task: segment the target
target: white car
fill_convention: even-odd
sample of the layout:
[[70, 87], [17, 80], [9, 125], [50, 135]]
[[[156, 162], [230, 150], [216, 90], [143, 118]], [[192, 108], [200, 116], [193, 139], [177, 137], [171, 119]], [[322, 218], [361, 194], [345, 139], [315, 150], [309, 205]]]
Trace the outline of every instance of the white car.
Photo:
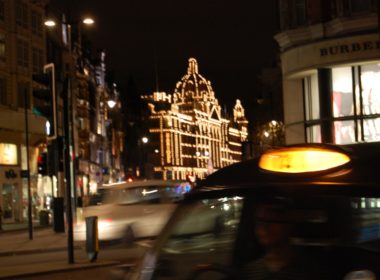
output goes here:
[[176, 207], [176, 202], [182, 198], [184, 194], [191, 190], [191, 185], [186, 181], [152, 180], [143, 180], [145, 181], [122, 182], [109, 185], [100, 188], [96, 197], [94, 197], [95, 205], [84, 208], [82, 218], [76, 224], [74, 228], [74, 239], [78, 241], [86, 240], [86, 217], [96, 216], [98, 220], [98, 236], [99, 240], [110, 240], [121, 239], [130, 244], [137, 238], [154, 237], [158, 235]]

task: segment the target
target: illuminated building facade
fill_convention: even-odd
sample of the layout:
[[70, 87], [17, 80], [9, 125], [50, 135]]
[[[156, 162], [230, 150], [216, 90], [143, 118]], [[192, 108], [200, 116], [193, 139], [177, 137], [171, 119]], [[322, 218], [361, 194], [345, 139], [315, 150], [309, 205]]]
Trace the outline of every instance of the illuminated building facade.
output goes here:
[[[46, 138], [45, 127], [46, 119], [32, 113], [33, 104], [32, 91], [34, 84], [31, 75], [41, 73], [43, 66], [46, 62], [46, 38], [42, 23], [46, 1], [32, 1], [9, 0], [0, 2], [0, 195], [0, 206], [2, 210], [2, 223], [23, 222], [27, 216], [28, 185], [27, 174], [28, 164], [26, 151], [29, 150], [29, 161], [30, 187], [33, 198], [44, 191], [41, 177], [38, 173], [38, 165], [37, 161], [40, 150], [47, 148], [44, 143]], [[26, 144], [26, 128], [25, 121], [26, 117], [28, 121], [28, 148]], [[38, 217], [37, 209], [33, 207], [32, 211], [33, 217]]]
[[248, 134], [248, 123], [240, 100], [236, 100], [231, 119], [226, 116], [221, 107], [209, 81], [199, 74], [197, 61], [190, 57], [187, 72], [177, 84], [173, 94], [168, 94], [164, 92], [155, 92], [151, 95], [142, 97], [148, 104], [150, 112], [149, 121], [149, 141], [143, 151], [145, 155], [143, 159], [149, 166], [145, 170], [151, 170], [153, 174], [144, 174], [148, 177], [152, 176], [167, 179], [184, 179], [188, 176], [203, 178], [214, 171], [218, 169], [241, 160], [242, 154], [242, 142], [247, 140]]
[[280, 31], [275, 37], [281, 49], [281, 58], [283, 81], [284, 118], [286, 130], [286, 140], [287, 144], [307, 142], [317, 142], [343, 144], [362, 142], [380, 141], [380, 49], [378, 12], [377, 1], [349, 0], [336, 0], [332, 1], [322, 0], [303, 1], [289, 0], [278, 0], [278, 5], [280, 17]]

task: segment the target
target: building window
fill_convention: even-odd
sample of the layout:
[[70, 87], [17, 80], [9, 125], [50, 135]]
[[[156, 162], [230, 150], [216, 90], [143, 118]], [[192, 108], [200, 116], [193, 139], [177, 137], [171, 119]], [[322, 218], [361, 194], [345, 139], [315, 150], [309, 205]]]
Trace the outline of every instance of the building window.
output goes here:
[[365, 65], [361, 66], [360, 76], [362, 93], [361, 92], [363, 110], [363, 114], [366, 115], [376, 114], [380, 114], [380, 86], [379, 82], [380, 76], [380, 66], [377, 64], [373, 64], [369, 65]]
[[42, 18], [41, 14], [33, 10], [31, 13], [31, 25], [32, 33], [37, 36], [42, 37], [42, 27], [43, 29], [42, 22]]
[[5, 21], [5, 2], [4, 0], [0, 0], [0, 21]]
[[18, 85], [18, 106], [21, 108], [25, 108], [25, 96], [26, 98], [26, 108], [30, 108], [30, 95], [29, 84], [26, 82], [19, 82]]
[[307, 142], [320, 143], [321, 141], [321, 134], [319, 122], [320, 117], [319, 102], [319, 96], [318, 77], [317, 73], [312, 75], [305, 77], [303, 81], [304, 100], [305, 108], [306, 133]]
[[351, 13], [355, 14], [358, 13], [364, 13], [373, 11], [374, 1], [372, 0], [350, 0], [350, 9]]
[[319, 103], [319, 96], [318, 81], [318, 77], [316, 73], [305, 78], [304, 79], [303, 84], [304, 88], [305, 108], [305, 114], [306, 120], [315, 120], [320, 118]]
[[28, 67], [29, 63], [29, 56], [28, 51], [29, 45], [28, 47], [28, 42], [23, 40], [18, 40], [17, 43], [17, 65], [23, 67]]
[[6, 84], [6, 80], [4, 78], [0, 78], [0, 105], [8, 105], [7, 89]]
[[29, 27], [28, 26], [28, 13], [27, 4], [25, 3], [21, 0], [16, 0], [16, 24], [25, 28]]
[[333, 91], [333, 116], [336, 117], [353, 116], [353, 90], [352, 67], [340, 67], [332, 69]]
[[0, 61], [3, 61], [3, 63], [6, 59], [6, 55], [5, 51], [6, 46], [5, 41], [5, 35], [1, 33], [0, 34]]
[[304, 0], [295, 0], [294, 3], [294, 22], [295, 26], [304, 25], [307, 23], [306, 3], [306, 1]]
[[33, 73], [41, 73], [43, 69], [43, 60], [44, 58], [42, 49], [34, 48], [33, 47], [32, 52]]
[[285, 30], [290, 28], [294, 28], [298, 26], [307, 24], [307, 9], [306, 0], [280, 0], [279, 2], [280, 26], [280, 30]]
[[[332, 109], [334, 140], [335, 144], [346, 144], [364, 141], [367, 142], [380, 141], [380, 85], [378, 82], [380, 79], [380, 64], [365, 64], [365, 65], [346, 67], [336, 67], [331, 69], [331, 73], [332, 89], [331, 96], [333, 103]], [[318, 91], [316, 83], [316, 78], [310, 76], [304, 78], [305, 114], [305, 125], [306, 137], [308, 142], [320, 142], [321, 137], [319, 125], [321, 121], [317, 107], [319, 107], [318, 98]]]

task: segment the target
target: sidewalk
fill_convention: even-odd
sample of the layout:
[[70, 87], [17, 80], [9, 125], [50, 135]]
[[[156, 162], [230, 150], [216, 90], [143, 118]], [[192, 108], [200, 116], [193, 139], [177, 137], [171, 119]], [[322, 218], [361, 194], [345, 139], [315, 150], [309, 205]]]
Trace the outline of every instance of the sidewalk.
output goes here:
[[[51, 226], [45, 227], [37, 226], [33, 228], [33, 239], [29, 240], [29, 232], [28, 227], [24, 225], [14, 225], [10, 228], [0, 231], [0, 258], [8, 259], [12, 257], [35, 254], [50, 252], [67, 251], [68, 243], [67, 233], [55, 233]], [[116, 264], [119, 262], [103, 261], [90, 262], [86, 257], [85, 246], [84, 242], [75, 242], [74, 240], [73, 245], [74, 249], [79, 250], [82, 257], [76, 259], [74, 264], [70, 264], [66, 261], [68, 260], [52, 262], [46, 267], [46, 263], [42, 263], [26, 264], [21, 266], [8, 265], [0, 266], [0, 279], [9, 279], [25, 276], [36, 275], [54, 272], [55, 271], [62, 271], [87, 268], [97, 266], [107, 266]]]
[[[28, 228], [21, 224], [15, 226], [11, 229], [5, 229], [0, 232], [0, 257], [3, 256], [19, 254], [36, 253], [40, 252], [66, 250], [67, 246], [67, 233], [57, 233], [50, 227], [34, 227], [32, 232], [33, 236], [32, 240], [29, 239], [29, 232]], [[74, 248], [80, 248], [85, 245], [82, 243], [74, 242]]]

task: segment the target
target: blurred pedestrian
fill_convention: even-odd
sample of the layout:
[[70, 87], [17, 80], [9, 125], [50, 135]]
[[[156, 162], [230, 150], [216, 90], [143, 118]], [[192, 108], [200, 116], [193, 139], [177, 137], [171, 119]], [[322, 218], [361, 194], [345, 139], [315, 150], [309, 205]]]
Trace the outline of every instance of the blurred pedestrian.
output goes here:
[[305, 280], [324, 279], [319, 272], [320, 272], [314, 262], [297, 251], [291, 242], [291, 238], [296, 218], [296, 215], [286, 203], [266, 202], [258, 205], [255, 210], [255, 231], [256, 237], [259, 243], [264, 249], [264, 255], [260, 258], [253, 261], [246, 266], [243, 270], [243, 274], [241, 279], [264, 280], [296, 280], [301, 279]]

